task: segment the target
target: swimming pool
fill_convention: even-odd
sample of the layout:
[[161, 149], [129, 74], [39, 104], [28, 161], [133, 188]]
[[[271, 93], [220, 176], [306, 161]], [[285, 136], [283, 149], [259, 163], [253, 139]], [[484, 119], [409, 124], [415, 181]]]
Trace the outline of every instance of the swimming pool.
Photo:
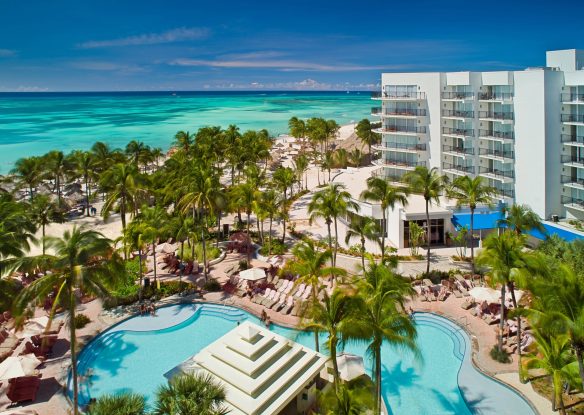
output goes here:
[[[80, 389], [80, 404], [84, 405], [92, 398], [107, 393], [131, 391], [143, 394], [152, 402], [156, 389], [167, 381], [164, 375], [180, 363], [234, 328], [238, 322], [248, 320], [259, 324], [258, 318], [238, 308], [203, 303], [171, 306], [158, 309], [157, 316], [133, 317], [114, 326], [98, 336], [84, 348], [79, 357]], [[483, 375], [472, 366], [470, 359], [470, 340], [465, 331], [447, 319], [428, 313], [415, 313], [415, 319], [418, 331], [418, 343], [423, 359], [415, 362], [411, 356], [401, 354], [384, 343], [382, 351], [382, 392], [392, 414], [463, 414], [497, 413], [502, 414], [536, 414], [530, 405], [514, 391], [500, 383]], [[273, 325], [272, 330], [306, 346], [313, 347], [314, 337], [309, 333], [300, 333], [292, 329]], [[371, 362], [366, 355], [366, 344], [351, 344], [344, 347], [347, 352], [365, 356], [366, 367], [371, 368]]]

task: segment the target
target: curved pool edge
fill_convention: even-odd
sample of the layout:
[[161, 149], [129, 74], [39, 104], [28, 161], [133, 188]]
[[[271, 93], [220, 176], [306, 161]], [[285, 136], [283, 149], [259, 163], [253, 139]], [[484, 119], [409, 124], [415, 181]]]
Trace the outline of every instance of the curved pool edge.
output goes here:
[[[453, 319], [446, 315], [434, 312], [420, 311], [414, 311], [414, 319], [416, 314], [423, 316], [426, 315], [444, 321], [462, 331], [465, 335], [466, 345], [464, 355], [458, 370], [457, 380], [460, 375], [466, 359], [470, 362], [473, 369], [481, 376], [502, 386], [518, 396], [530, 407], [534, 414], [538, 415], [542, 415], [537, 408], [526, 395], [516, 388], [509, 384], [495, 377], [496, 373], [492, 374], [482, 369], [475, 361], [475, 352], [477, 351], [473, 340], [474, 334]], [[180, 298], [179, 301], [169, 302], [159, 306], [158, 310], [169, 307], [184, 306], [192, 306], [209, 304], [220, 307], [230, 308], [246, 312], [254, 316], [259, 317], [252, 309], [222, 302], [203, 300], [196, 300], [186, 301]], [[124, 317], [120, 321], [116, 322], [102, 331], [95, 334], [78, 352], [78, 363], [86, 348], [90, 346], [100, 336], [115, 332], [117, 327], [131, 319], [139, 316], [139, 313], [134, 313]], [[71, 368], [68, 369], [67, 380], [64, 394], [70, 405], [73, 405], [70, 395], [71, 391]], [[169, 330], [179, 326], [197, 317], [199, 308], [197, 308], [191, 316], [180, 322], [161, 329], [151, 331]], [[473, 412], [470, 405], [465, 392], [461, 387], [459, 381], [456, 382], [460, 393], [470, 411]], [[279, 323], [273, 325], [296, 330], [297, 326]], [[119, 332], [127, 330], [120, 329]]]
[[[470, 355], [466, 351], [463, 359], [467, 359], [471, 364], [473, 369], [480, 375], [495, 382], [511, 391], [520, 397], [532, 410], [535, 415], [542, 415], [534, 403], [524, 393], [513, 386], [496, 377], [497, 373], [491, 373], [482, 368], [475, 359], [475, 355], [478, 351], [477, 347], [472, 339], [476, 337], [471, 331], [449, 316], [441, 313], [424, 311], [415, 311], [414, 314], [421, 314], [432, 315], [443, 319], [464, 332], [470, 345]], [[457, 383], [462, 397], [470, 408], [467, 396], [464, 390], [460, 386], [460, 382]], [[458, 370], [458, 377], [463, 369], [464, 360]], [[507, 373], [517, 373], [513, 371], [504, 372]]]

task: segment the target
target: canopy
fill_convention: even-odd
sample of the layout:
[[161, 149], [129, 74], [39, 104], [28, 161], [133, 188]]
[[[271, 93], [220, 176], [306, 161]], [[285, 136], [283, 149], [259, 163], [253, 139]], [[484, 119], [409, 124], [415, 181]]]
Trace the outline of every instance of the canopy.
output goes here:
[[[364, 362], [362, 357], [355, 355], [346, 353], [342, 353], [337, 356], [338, 369], [340, 378], [345, 381], [350, 381], [365, 374]], [[334, 382], [332, 363], [329, 361], [321, 373], [321, 377], [331, 382]]]
[[[474, 287], [468, 292], [477, 302], [481, 302], [485, 301], [490, 304], [491, 303], [500, 303], [500, 292], [501, 291], [486, 287]], [[520, 290], [515, 290], [514, 293], [515, 293], [516, 301], [520, 300], [524, 292]], [[507, 293], [507, 299], [508, 301], [511, 297], [509, 293]]]
[[256, 281], [261, 279], [266, 278], [266, 274], [264, 270], [260, 268], [252, 268], [240, 272], [239, 275], [240, 278], [252, 281]]
[[32, 375], [34, 371], [42, 362], [33, 354], [28, 354], [21, 356], [11, 356], [5, 359], [0, 365], [0, 380], [6, 380], [19, 377]]

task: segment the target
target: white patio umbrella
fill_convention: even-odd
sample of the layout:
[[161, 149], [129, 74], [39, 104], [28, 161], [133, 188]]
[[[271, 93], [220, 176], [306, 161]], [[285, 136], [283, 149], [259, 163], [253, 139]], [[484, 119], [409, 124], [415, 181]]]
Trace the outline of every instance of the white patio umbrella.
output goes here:
[[28, 354], [21, 356], [11, 356], [5, 359], [0, 365], [0, 380], [6, 380], [19, 377], [32, 375], [34, 371], [42, 362], [33, 354]]
[[16, 333], [19, 337], [23, 338], [25, 337], [29, 337], [43, 333], [46, 329], [49, 323], [49, 318], [46, 316], [42, 316], [40, 317], [34, 318], [27, 321], [24, 325], [22, 330]]
[[364, 362], [362, 357], [357, 355], [342, 353], [337, 358], [339, 373], [340, 378], [345, 381], [350, 381], [364, 374], [365, 374]]
[[[488, 301], [486, 303], [499, 303], [501, 296], [500, 290], [496, 290], [491, 288], [485, 287], [473, 287], [468, 293], [478, 302]], [[515, 290], [514, 293], [515, 293], [516, 301], [520, 300], [524, 292], [520, 290]], [[506, 296], [507, 301], [511, 300], [511, 295], [507, 291]]]
[[255, 281], [266, 278], [266, 274], [264, 270], [260, 268], [252, 268], [240, 272], [239, 275], [240, 278], [245, 279], [251, 281]]

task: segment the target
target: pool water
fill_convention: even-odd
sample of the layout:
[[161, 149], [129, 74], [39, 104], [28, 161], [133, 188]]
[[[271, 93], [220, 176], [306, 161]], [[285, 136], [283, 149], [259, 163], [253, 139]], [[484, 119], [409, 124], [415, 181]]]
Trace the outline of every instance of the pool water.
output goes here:
[[[164, 375], [176, 366], [237, 326], [237, 321], [250, 321], [261, 324], [258, 318], [238, 308], [208, 304], [170, 306], [159, 309], [156, 316], [137, 316], [120, 323], [101, 334], [85, 347], [79, 357], [80, 391], [80, 404], [84, 405], [92, 398], [107, 393], [130, 391], [144, 394], [152, 404], [158, 386], [168, 382]], [[419, 344], [422, 358], [418, 360], [385, 344], [382, 349], [382, 387], [383, 397], [392, 414], [464, 414], [483, 413], [514, 414], [534, 414], [533, 409], [514, 391], [476, 371], [470, 361], [470, 340], [462, 329], [444, 318], [429, 313], [415, 313]], [[314, 347], [314, 335], [300, 332], [273, 324], [272, 330], [305, 346]], [[373, 363], [366, 353], [366, 344], [349, 344], [344, 351], [364, 356], [369, 373]]]

